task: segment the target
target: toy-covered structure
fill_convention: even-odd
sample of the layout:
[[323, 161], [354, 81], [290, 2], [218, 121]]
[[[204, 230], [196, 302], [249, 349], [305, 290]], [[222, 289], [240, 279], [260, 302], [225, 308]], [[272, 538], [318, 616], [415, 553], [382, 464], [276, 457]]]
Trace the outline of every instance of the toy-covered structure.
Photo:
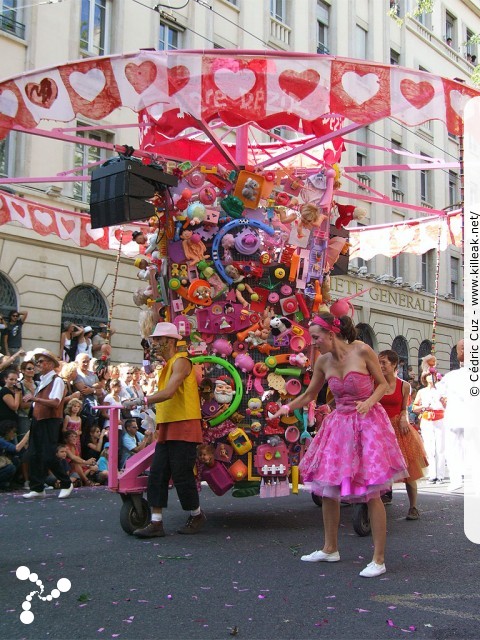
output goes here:
[[[134, 292], [134, 301], [140, 308], [141, 337], [147, 337], [159, 319], [175, 323], [188, 351], [197, 364], [206, 444], [199, 456], [199, 473], [219, 495], [233, 487], [233, 495], [279, 496], [289, 492], [289, 476], [295, 492], [298, 486], [298, 462], [325, 412], [312, 406], [279, 419], [271, 419], [279, 404], [299, 395], [309, 382], [313, 357], [307, 325], [313, 313], [329, 310], [336, 315], [354, 312], [349, 300], [330, 302], [329, 276], [345, 271], [348, 261], [348, 222], [363, 215], [363, 209], [343, 200], [354, 195], [341, 191], [343, 136], [389, 115], [412, 127], [433, 118], [443, 120], [451, 134], [461, 135], [464, 104], [478, 93], [464, 84], [400, 67], [317, 55], [215, 50], [152, 52], [88, 59], [39, 72], [32, 72], [0, 84], [2, 99], [0, 129], [37, 130], [40, 120], [71, 121], [78, 113], [97, 121], [123, 105], [139, 113], [140, 150], [115, 148], [123, 154], [92, 174], [92, 227], [103, 227], [134, 219], [149, 219], [150, 230], [133, 234], [141, 255], [134, 261], [144, 285]], [[145, 189], [117, 197], [114, 184], [127, 176], [140, 176]], [[374, 192], [362, 199], [392, 204], [387, 197]], [[280, 128], [294, 132], [294, 140], [273, 132]], [[405, 203], [400, 205], [430, 214], [438, 212]], [[56, 129], [54, 136], [72, 141], [72, 137]]]

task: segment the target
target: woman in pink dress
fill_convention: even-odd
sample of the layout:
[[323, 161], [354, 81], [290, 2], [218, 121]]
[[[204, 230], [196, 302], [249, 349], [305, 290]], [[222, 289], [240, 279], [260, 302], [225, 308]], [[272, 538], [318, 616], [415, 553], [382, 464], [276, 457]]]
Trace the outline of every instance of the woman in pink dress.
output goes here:
[[321, 429], [313, 440], [300, 464], [300, 468], [304, 481], [311, 483], [313, 492], [321, 496], [325, 537], [323, 549], [301, 557], [306, 562], [335, 562], [340, 560], [338, 548], [338, 531], [340, 516], [340, 501], [367, 502], [374, 545], [373, 561], [359, 574], [363, 577], [375, 577], [385, 573], [384, 555], [386, 539], [386, 516], [381, 497], [397, 479], [407, 477], [406, 465], [388, 417], [379, 402], [387, 387], [375, 353], [367, 344], [356, 340], [356, 330], [350, 317], [344, 315], [339, 319], [326, 312], [314, 318], [309, 329], [313, 345], [321, 353], [315, 364], [311, 382], [305, 393], [280, 409], [277, 415], [287, 414], [314, 401], [326, 379], [335, 398], [336, 409], [324, 419]]

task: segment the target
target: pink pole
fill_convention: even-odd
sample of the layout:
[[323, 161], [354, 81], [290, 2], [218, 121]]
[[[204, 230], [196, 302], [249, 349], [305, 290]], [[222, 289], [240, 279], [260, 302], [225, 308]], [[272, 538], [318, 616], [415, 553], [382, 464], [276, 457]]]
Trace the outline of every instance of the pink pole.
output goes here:
[[244, 166], [248, 164], [248, 135], [249, 127], [247, 123], [246, 125], [242, 125], [237, 128], [236, 137], [236, 160], [239, 165]]

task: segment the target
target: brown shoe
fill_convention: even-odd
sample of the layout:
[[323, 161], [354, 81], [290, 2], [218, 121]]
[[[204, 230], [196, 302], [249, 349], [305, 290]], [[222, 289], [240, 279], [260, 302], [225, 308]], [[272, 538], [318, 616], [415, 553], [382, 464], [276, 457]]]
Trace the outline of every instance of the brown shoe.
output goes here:
[[407, 516], [406, 517], [407, 520], [418, 520], [420, 515], [418, 509], [415, 507], [411, 507], [408, 512]]
[[165, 537], [165, 532], [163, 526], [163, 521], [155, 522], [153, 521], [144, 528], [135, 530], [132, 534], [140, 538]]
[[201, 511], [200, 514], [196, 516], [190, 515], [187, 520], [185, 526], [178, 530], [177, 533], [182, 534], [195, 534], [199, 532], [203, 526], [206, 520], [206, 515]]

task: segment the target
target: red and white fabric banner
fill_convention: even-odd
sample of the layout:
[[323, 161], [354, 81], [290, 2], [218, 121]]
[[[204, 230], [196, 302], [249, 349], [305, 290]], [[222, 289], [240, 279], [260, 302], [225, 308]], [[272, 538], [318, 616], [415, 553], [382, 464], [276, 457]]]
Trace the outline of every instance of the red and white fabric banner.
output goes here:
[[441, 216], [434, 216], [384, 225], [348, 229], [350, 247], [349, 254], [350, 260], [357, 258], [368, 260], [379, 254], [389, 257], [393, 257], [401, 253], [411, 253], [419, 255], [439, 246], [439, 233], [440, 235], [440, 250], [445, 250], [450, 245], [462, 248], [462, 212], [457, 210]]
[[[0, 225], [8, 223], [17, 223], [26, 228], [34, 231], [42, 236], [53, 234], [64, 240], [70, 240], [80, 247], [84, 247], [92, 245], [101, 250], [107, 250], [118, 251], [122, 229], [118, 227], [112, 227], [97, 229], [91, 229], [90, 216], [78, 213], [42, 205], [37, 202], [14, 196], [0, 191]], [[121, 253], [129, 258], [141, 253], [139, 247], [132, 239], [132, 232], [141, 227], [125, 226], [123, 234]]]
[[363, 125], [393, 116], [411, 127], [431, 119], [443, 120], [451, 134], [461, 134], [464, 105], [469, 99], [480, 94], [477, 90], [464, 84], [424, 72], [371, 62], [321, 55], [278, 52], [216, 50], [212, 51], [146, 51], [85, 59], [41, 70], [30, 71], [0, 83], [0, 134], [5, 135], [14, 124], [31, 130], [42, 120], [70, 122], [80, 115], [97, 121], [118, 109], [124, 106], [144, 115], [143, 121], [158, 127], [163, 134], [172, 137], [190, 127], [199, 128], [199, 123], [208, 124], [219, 119], [232, 128], [251, 122], [267, 129], [282, 126], [289, 126], [306, 134], [318, 135], [326, 116], [333, 114]]

